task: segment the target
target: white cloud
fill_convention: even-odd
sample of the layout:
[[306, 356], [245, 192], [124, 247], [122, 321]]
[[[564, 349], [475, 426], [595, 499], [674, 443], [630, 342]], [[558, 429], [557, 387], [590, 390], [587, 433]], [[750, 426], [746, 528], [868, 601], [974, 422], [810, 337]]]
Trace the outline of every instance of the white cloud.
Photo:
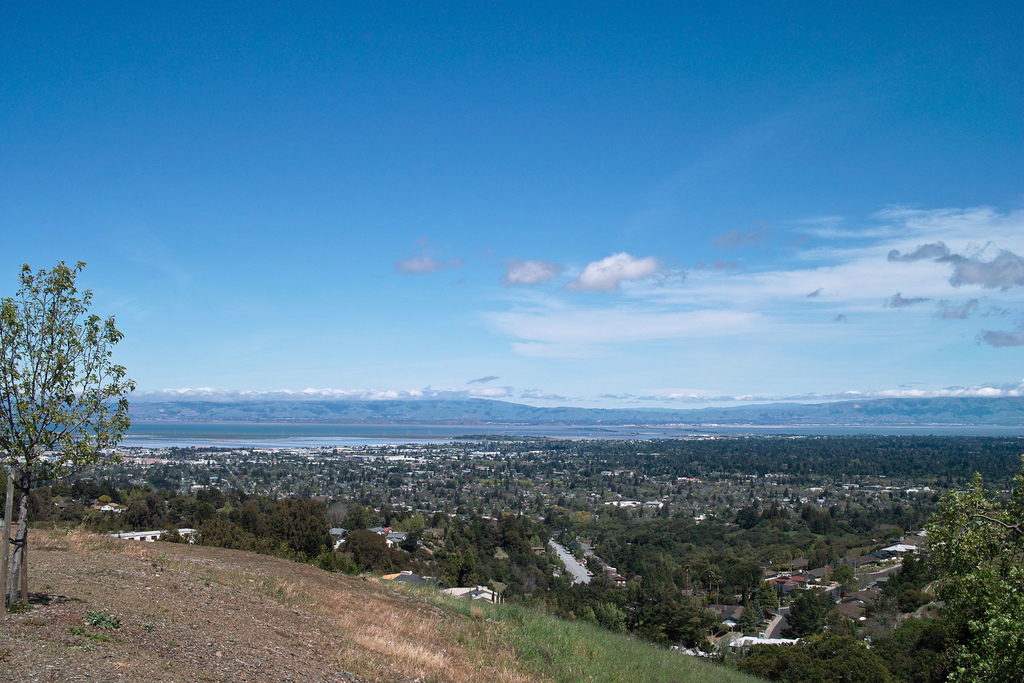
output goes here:
[[825, 402], [851, 400], [922, 398], [991, 398], [1024, 397], [1024, 382], [1017, 384], [985, 384], [968, 387], [954, 386], [928, 390], [924, 389], [901, 388], [863, 391], [854, 390], [829, 393], [728, 395], [714, 392], [694, 390], [666, 390], [639, 397], [640, 401], [671, 403], [714, 403], [719, 404], [736, 403], [807, 402]]
[[610, 292], [618, 290], [620, 284], [624, 281], [643, 279], [662, 272], [663, 268], [659, 261], [653, 257], [636, 258], [625, 252], [621, 252], [588, 264], [578, 278], [566, 285], [566, 289], [577, 291], [602, 292]]
[[[653, 400], [706, 402], [720, 393], [725, 401], [824, 400], [882, 397], [1011, 395], [1016, 390], [989, 386], [924, 390], [920, 388], [797, 396], [788, 393], [846, 386], [899, 384], [912, 372], [933, 381], [944, 376], [964, 383], [993, 368], [968, 369], [968, 359], [950, 355], [949, 373], [922, 362], [890, 367], [885, 364], [889, 350], [930, 358], [941, 349], [961, 353], [979, 331], [972, 321], [981, 310], [1024, 311], [1024, 288], [985, 288], [989, 281], [965, 283], [959, 289], [950, 281], [954, 264], [934, 258], [889, 259], [889, 253], [914, 254], [922, 245], [939, 243], [973, 263], [994, 264], [1001, 251], [1024, 255], [1024, 212], [997, 212], [983, 207], [975, 209], [923, 211], [891, 209], [866, 222], [861, 233], [820, 237], [816, 249], [765, 254], [746, 271], [724, 274], [692, 269], [684, 281], [649, 276], [665, 273], [655, 258], [639, 259], [622, 252], [588, 265], [571, 284], [560, 290], [517, 289], [502, 297], [509, 307], [484, 314], [492, 329], [507, 338], [514, 354], [541, 359], [605, 357], [647, 370], [644, 357], [685, 357], [690, 381], [712, 385], [722, 381], [721, 393], [661, 392]], [[828, 357], [866, 356], [873, 347], [882, 361], [859, 375]], [[1009, 346], [1024, 343], [1018, 330], [1002, 334], [987, 331], [976, 339], [983, 345]], [[735, 367], [718, 374], [705, 368], [729, 354], [741, 359], [746, 375]], [[612, 298], [571, 298], [565, 290], [610, 291], [622, 290]], [[625, 368], [608, 371], [624, 383], [601, 390], [632, 390]], [[885, 301], [898, 304], [918, 303], [897, 316], [881, 305]], [[816, 375], [785, 374], [782, 367], [815, 368]], [[788, 395], [740, 396], [777, 388]], [[820, 374], [819, 368], [838, 367], [836, 376]], [[672, 343], [700, 338], [720, 341]], [[979, 301], [954, 307], [971, 297]]]
[[563, 269], [560, 265], [541, 259], [534, 260], [508, 260], [507, 269], [503, 281], [504, 286], [509, 287], [517, 285], [531, 285], [544, 284], [557, 277], [562, 273]]
[[[639, 293], [660, 303], [693, 306], [693, 302], [728, 309], [744, 308], [765, 311], [777, 306], [796, 307], [798, 299], [812, 306], [828, 305], [838, 314], [850, 307], [866, 310], [877, 308], [877, 301], [891, 298], [894, 291], [912, 292], [915, 298], [949, 299], [957, 287], [995, 290], [992, 295], [1003, 299], [1016, 296], [1017, 289], [1002, 289], [1020, 279], [1017, 261], [1006, 255], [1024, 253], [1024, 211], [1000, 213], [986, 207], [972, 209], [921, 211], [896, 208], [878, 214], [875, 218], [885, 223], [880, 227], [872, 225], [853, 236], [867, 237], [851, 247], [846, 235], [832, 235], [841, 246], [822, 246], [796, 253], [796, 267], [736, 273], [724, 279], [699, 270], [691, 271], [683, 286], [667, 285]], [[959, 255], [959, 263], [916, 255], [922, 246], [941, 244], [935, 255], [946, 252]], [[985, 272], [965, 271], [951, 283], [951, 267], [978, 266]], [[989, 270], [1010, 273], [1001, 279], [994, 279]], [[808, 297], [808, 292], [818, 292], [818, 296]], [[798, 267], [810, 262], [814, 267]]]

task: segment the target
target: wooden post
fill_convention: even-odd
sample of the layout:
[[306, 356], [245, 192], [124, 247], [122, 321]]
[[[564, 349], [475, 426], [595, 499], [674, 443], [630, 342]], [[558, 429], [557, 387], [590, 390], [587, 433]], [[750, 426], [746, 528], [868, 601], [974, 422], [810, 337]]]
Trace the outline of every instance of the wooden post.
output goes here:
[[3, 537], [0, 552], [0, 584], [2, 588], [2, 597], [0, 597], [0, 614], [6, 612], [7, 597], [10, 591], [8, 583], [9, 563], [10, 532], [13, 510], [13, 475], [8, 473], [7, 482]]
[[21, 601], [26, 607], [28, 604], [28, 599], [27, 552], [27, 534], [22, 544], [22, 558], [20, 571], [21, 593]]

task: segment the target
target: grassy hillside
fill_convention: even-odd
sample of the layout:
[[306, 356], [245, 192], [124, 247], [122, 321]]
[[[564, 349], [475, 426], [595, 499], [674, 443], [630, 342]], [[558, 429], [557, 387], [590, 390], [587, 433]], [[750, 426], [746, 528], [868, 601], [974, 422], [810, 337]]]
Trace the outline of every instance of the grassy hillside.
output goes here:
[[[397, 591], [372, 579], [357, 579], [274, 558], [237, 551], [170, 544], [121, 541], [80, 532], [35, 532], [30, 553], [32, 610], [0, 620], [0, 680], [186, 680], [209, 681], [264, 680], [353, 681], [685, 681], [713, 683], [753, 679], [580, 623], [567, 622], [517, 607], [470, 604], [427, 591]], [[118, 629], [88, 624], [88, 616], [106, 612], [122, 621]]]

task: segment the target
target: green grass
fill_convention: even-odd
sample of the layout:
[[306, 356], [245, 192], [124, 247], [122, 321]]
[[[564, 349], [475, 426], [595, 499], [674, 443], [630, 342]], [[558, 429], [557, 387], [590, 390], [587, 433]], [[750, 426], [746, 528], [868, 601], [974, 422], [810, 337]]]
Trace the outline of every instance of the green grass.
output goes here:
[[118, 629], [121, 625], [121, 620], [115, 616], [111, 615], [106, 610], [101, 611], [87, 611], [85, 619], [86, 624], [101, 628]]
[[88, 638], [98, 642], [111, 642], [111, 636], [103, 633], [96, 633], [89, 631], [85, 626], [70, 626], [68, 632], [72, 635], [80, 636]]
[[[584, 621], [568, 621], [519, 605], [493, 605], [481, 602], [455, 599], [428, 588], [401, 586], [400, 590], [437, 606], [472, 619], [471, 609], [481, 609], [484, 619], [497, 625], [504, 642], [515, 649], [517, 662], [528, 672], [568, 683], [579, 681], [599, 681], [607, 683], [673, 682], [686, 683], [752, 683], [759, 680], [725, 667], [694, 659], [683, 654], [620, 634], [616, 634]], [[481, 649], [488, 647], [487, 642], [480, 642]]]

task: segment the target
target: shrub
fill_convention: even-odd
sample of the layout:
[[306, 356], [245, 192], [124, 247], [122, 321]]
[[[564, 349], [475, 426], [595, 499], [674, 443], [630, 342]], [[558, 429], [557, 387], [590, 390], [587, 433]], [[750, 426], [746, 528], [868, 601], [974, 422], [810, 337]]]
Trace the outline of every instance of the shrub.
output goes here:
[[115, 616], [110, 614], [105, 611], [87, 611], [85, 618], [86, 624], [100, 628], [118, 629], [121, 625], [121, 620]]

